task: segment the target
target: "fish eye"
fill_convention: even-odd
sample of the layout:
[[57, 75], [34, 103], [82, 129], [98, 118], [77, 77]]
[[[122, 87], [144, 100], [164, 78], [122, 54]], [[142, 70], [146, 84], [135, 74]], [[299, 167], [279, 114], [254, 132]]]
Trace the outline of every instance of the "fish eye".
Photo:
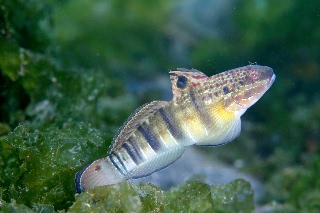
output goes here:
[[176, 82], [177, 87], [182, 89], [186, 87], [187, 83], [187, 78], [184, 76], [178, 76], [177, 84]]
[[259, 72], [256, 71], [252, 71], [249, 75], [249, 77], [253, 80], [257, 80], [258, 79], [260, 75]]

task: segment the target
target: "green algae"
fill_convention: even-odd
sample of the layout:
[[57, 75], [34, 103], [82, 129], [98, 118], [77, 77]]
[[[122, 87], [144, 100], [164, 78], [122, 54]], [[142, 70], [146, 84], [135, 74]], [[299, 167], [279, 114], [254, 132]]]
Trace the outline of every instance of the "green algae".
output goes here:
[[155, 212], [240, 212], [250, 212], [254, 209], [253, 202], [253, 192], [249, 183], [243, 180], [236, 180], [228, 184], [219, 186], [212, 186], [199, 182], [190, 181], [183, 185], [174, 187], [168, 191], [163, 191], [157, 187], [150, 184], [141, 184], [137, 186], [130, 183], [122, 183], [118, 185], [102, 187], [90, 190], [77, 196], [75, 202], [67, 212]]
[[[12, 203], [8, 203], [1, 201], [1, 206], [0, 210], [3, 212], [9, 213], [13, 213], [17, 212], [22, 213], [34, 213], [36, 212], [26, 206], [22, 204], [18, 204], [14, 202]], [[46, 211], [49, 212], [51, 211]]]
[[304, 156], [304, 161], [303, 166], [295, 167], [292, 166], [288, 167], [280, 172], [274, 174], [268, 182], [267, 185], [267, 197], [269, 197], [268, 201], [270, 202], [270, 198], [272, 198], [280, 204], [286, 203], [285, 204], [289, 203], [291, 206], [293, 208], [300, 212], [315, 212], [319, 211], [320, 207], [319, 201], [320, 197], [319, 189], [320, 187], [320, 182], [318, 177], [318, 173], [320, 168], [320, 158], [317, 156]]
[[100, 132], [94, 129], [89, 124], [70, 122], [72, 123], [65, 123], [61, 128], [53, 127], [48, 128], [42, 131], [37, 130], [33, 130], [25, 126], [19, 126], [11, 133], [1, 141], [4, 146], [3, 150], [6, 154], [10, 150], [13, 154], [6, 157], [5, 162], [10, 162], [10, 164], [4, 164], [1, 170], [4, 171], [1, 178], [3, 181], [2, 189], [3, 197], [7, 200], [13, 199], [17, 202], [26, 204], [30, 206], [36, 203], [53, 205], [58, 209], [64, 208], [72, 202], [75, 191], [74, 184], [74, 175], [83, 165], [88, 163], [94, 159], [100, 157], [105, 154], [107, 149], [104, 137]]

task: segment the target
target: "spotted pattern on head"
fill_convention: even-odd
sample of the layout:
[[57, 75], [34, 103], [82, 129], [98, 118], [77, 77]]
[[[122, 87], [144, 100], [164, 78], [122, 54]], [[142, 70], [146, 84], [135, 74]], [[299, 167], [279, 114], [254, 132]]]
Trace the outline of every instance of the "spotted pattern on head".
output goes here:
[[[273, 72], [271, 68], [257, 65], [249, 65], [247, 66], [237, 68], [208, 77], [200, 71], [194, 69], [190, 70], [184, 69], [180, 69], [170, 72], [170, 78], [172, 82], [173, 99], [176, 104], [184, 103], [187, 101], [191, 91], [197, 101], [201, 99], [200, 105], [205, 105], [222, 101], [226, 107], [237, 101], [239, 106], [243, 104], [243, 108], [253, 104], [255, 98], [260, 97], [260, 91], [265, 91], [265, 86], [270, 79]], [[253, 99], [250, 102], [249, 99]]]

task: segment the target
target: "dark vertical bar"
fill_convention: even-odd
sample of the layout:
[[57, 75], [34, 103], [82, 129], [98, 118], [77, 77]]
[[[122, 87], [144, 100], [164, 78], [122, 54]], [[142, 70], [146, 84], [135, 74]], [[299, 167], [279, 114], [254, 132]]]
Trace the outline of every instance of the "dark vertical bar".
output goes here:
[[175, 124], [174, 119], [167, 111], [162, 108], [160, 108], [159, 111], [160, 115], [165, 123], [168, 129], [171, 134], [175, 139], [179, 139], [182, 138], [182, 131], [180, 127], [179, 129], [179, 126]]
[[136, 165], [140, 164], [139, 163], [138, 159], [137, 159], [136, 155], [127, 143], [124, 143], [122, 146], [126, 151], [129, 155]]
[[[109, 158], [112, 163], [117, 169], [121, 174], [126, 175], [125, 171], [126, 172], [127, 172], [126, 168], [122, 161], [116, 152], [113, 152], [109, 157]], [[115, 162], [113, 157], [116, 157], [118, 161], [121, 165], [123, 169], [120, 168], [117, 162]]]
[[145, 160], [142, 153], [140, 149], [141, 149], [138, 145], [137, 141], [135, 141], [131, 136], [126, 143], [127, 143], [132, 147], [137, 159], [138, 162], [139, 160], [139, 164]]
[[209, 115], [208, 113], [202, 105], [201, 107], [196, 99], [194, 91], [191, 88], [190, 93], [190, 97], [192, 101], [193, 105], [199, 116], [202, 122], [205, 127], [210, 125], [211, 123], [212, 125], [212, 120], [211, 120]]
[[138, 130], [139, 131], [140, 131], [143, 136], [149, 145], [150, 145], [153, 150], [157, 152], [158, 151], [161, 149], [161, 145], [157, 138], [153, 133], [150, 128], [146, 127], [144, 127], [141, 125], [137, 128]]

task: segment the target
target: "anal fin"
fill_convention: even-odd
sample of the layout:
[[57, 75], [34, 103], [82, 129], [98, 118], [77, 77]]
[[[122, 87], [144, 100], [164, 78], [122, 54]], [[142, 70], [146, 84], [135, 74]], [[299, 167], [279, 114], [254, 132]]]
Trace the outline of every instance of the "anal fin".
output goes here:
[[185, 149], [184, 147], [180, 146], [179, 146], [172, 149], [164, 151], [165, 152], [160, 153], [143, 163], [142, 163], [134, 169], [128, 174], [126, 175], [126, 179], [134, 179], [143, 177], [147, 176], [168, 166], [180, 158], [183, 153]]

